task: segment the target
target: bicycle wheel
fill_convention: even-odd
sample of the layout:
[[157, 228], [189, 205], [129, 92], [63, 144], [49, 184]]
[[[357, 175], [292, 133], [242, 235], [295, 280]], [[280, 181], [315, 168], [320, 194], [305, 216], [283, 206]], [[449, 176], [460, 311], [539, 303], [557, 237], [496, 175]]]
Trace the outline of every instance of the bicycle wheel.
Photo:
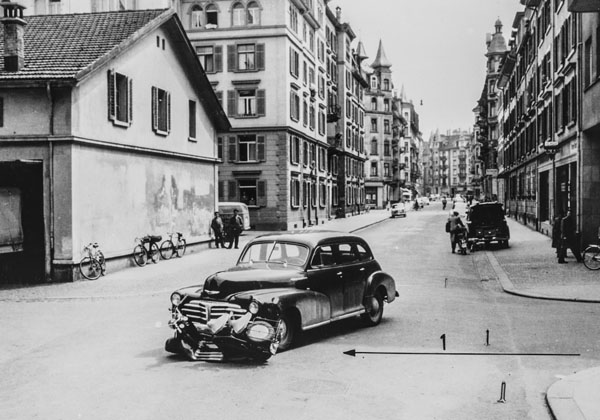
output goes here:
[[163, 259], [167, 260], [172, 258], [175, 251], [175, 249], [172, 241], [171, 240], [167, 240], [163, 242], [162, 243], [160, 247], [160, 255]]
[[142, 267], [146, 265], [147, 263], [148, 257], [147, 253], [145, 249], [142, 245], [137, 245], [134, 249], [133, 253], [133, 257], [134, 261], [138, 266]]
[[101, 266], [99, 262], [95, 258], [93, 259], [87, 256], [80, 261], [79, 266], [81, 274], [87, 279], [91, 280], [95, 280], [99, 278], [102, 272]]
[[106, 261], [104, 256], [102, 252], [101, 251], [97, 251], [96, 256], [96, 258], [100, 264], [101, 270], [101, 274], [104, 275], [106, 270]]
[[185, 254], [186, 248], [186, 240], [184, 239], [180, 239], [178, 243], [176, 251], [176, 255], [179, 257], [181, 257]]
[[160, 252], [159, 248], [157, 244], [153, 242], [150, 246], [149, 254], [149, 258], [151, 259], [153, 263], [157, 263], [159, 259]]
[[600, 269], [600, 247], [596, 245], [589, 245], [584, 251], [582, 256], [585, 267], [591, 270], [596, 270]]

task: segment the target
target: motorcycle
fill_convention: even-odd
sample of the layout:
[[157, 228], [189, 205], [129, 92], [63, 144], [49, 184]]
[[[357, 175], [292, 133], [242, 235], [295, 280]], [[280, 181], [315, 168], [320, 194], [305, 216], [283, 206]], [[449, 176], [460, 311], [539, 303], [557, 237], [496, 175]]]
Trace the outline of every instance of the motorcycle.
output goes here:
[[463, 227], [459, 227], [456, 232], [455, 235], [455, 239], [458, 246], [459, 254], [460, 252], [463, 256], [467, 254], [468, 245], [467, 234], [467, 229]]

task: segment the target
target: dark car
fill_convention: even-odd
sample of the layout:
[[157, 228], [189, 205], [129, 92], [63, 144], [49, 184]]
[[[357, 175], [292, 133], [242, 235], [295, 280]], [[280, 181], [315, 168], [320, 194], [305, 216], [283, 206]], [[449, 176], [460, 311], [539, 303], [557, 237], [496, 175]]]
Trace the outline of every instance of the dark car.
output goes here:
[[506, 221], [503, 207], [501, 203], [495, 202], [477, 203], [470, 207], [467, 223], [468, 231], [468, 241], [472, 244], [488, 244], [492, 242], [497, 242], [503, 247], [507, 248], [509, 246], [510, 232]]
[[199, 331], [205, 349], [209, 348], [227, 358], [228, 354], [248, 353], [256, 358], [265, 360], [277, 351], [289, 349], [298, 333], [360, 314], [367, 325], [378, 325], [382, 319], [384, 303], [390, 303], [398, 296], [393, 278], [382, 270], [364, 239], [355, 235], [329, 231], [306, 231], [302, 232], [261, 235], [249, 242], [242, 251], [236, 266], [209, 276], [202, 285], [177, 290], [171, 297], [175, 334], [165, 345], [167, 351], [189, 354], [184, 335], [177, 329], [178, 321], [184, 317], [193, 324], [192, 335]]

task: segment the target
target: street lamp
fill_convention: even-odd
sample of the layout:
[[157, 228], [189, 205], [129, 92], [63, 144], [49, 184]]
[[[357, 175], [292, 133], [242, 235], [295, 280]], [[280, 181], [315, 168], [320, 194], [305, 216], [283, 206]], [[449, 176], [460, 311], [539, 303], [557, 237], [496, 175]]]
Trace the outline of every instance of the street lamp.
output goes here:
[[547, 156], [551, 159], [552, 163], [552, 181], [553, 189], [552, 193], [553, 207], [552, 205], [553, 214], [550, 219], [553, 221], [557, 214], [557, 207], [556, 190], [557, 192], [556, 183], [556, 169], [555, 158], [560, 148], [556, 142], [549, 142], [547, 141], [542, 144], [541, 148]]

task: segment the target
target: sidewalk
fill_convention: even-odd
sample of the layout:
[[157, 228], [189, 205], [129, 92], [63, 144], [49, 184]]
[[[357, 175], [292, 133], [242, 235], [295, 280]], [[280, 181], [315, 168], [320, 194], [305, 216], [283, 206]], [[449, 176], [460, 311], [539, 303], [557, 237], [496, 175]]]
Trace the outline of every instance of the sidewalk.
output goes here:
[[[520, 296], [533, 298], [587, 302], [600, 302], [600, 273], [589, 270], [581, 263], [577, 263], [574, 257], [569, 253], [567, 260], [568, 264], [558, 264], [555, 251], [551, 246], [551, 239], [508, 218], [511, 235], [511, 248], [485, 252], [500, 283], [505, 292]], [[600, 367], [580, 371], [557, 381], [548, 388], [546, 395], [546, 399], [556, 420], [600, 420]]]

